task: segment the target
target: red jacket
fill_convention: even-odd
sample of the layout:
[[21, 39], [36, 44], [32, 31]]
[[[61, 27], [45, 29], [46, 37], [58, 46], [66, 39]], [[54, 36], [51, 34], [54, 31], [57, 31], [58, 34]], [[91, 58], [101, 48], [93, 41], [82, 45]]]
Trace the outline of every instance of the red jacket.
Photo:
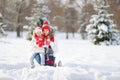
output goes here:
[[44, 36], [43, 38], [44, 42], [44, 46], [45, 45], [49, 46], [50, 44], [50, 37], [48, 36]]
[[40, 47], [42, 47], [44, 43], [43, 36], [42, 35], [40, 36], [35, 35], [34, 37], [36, 40], [36, 44]]
[[54, 42], [54, 36], [51, 37], [51, 38], [48, 36], [39, 36], [35, 35], [34, 37], [36, 40], [36, 44], [40, 47], [42, 47], [44, 45], [50, 46], [50, 41]]

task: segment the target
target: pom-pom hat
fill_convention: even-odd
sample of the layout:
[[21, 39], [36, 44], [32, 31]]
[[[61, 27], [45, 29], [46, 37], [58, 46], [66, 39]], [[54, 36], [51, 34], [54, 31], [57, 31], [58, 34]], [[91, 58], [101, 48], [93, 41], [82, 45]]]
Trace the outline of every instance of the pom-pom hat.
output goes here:
[[42, 29], [40, 27], [36, 27], [35, 29], [35, 33], [40, 32], [42, 32]]

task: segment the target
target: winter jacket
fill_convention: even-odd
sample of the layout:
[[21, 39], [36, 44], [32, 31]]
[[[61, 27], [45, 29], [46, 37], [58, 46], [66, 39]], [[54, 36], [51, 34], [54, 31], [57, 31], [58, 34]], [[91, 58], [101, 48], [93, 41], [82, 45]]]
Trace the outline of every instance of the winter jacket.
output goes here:
[[42, 36], [36, 36], [36, 35], [32, 37], [31, 46], [32, 46], [32, 50], [34, 53], [39, 52], [44, 52], [43, 43], [44, 42]]
[[50, 46], [50, 37], [48, 36], [43, 36], [44, 44], [45, 45], [48, 47]]
[[[48, 35], [49, 36], [44, 36], [44, 45], [48, 44], [47, 45], [47, 47], [51, 46], [52, 50], [55, 52], [56, 52], [56, 48], [57, 50], [54, 40], [54, 36], [52, 36], [52, 37]], [[47, 42], [46, 43], [46, 41], [47, 41]]]
[[40, 36], [35, 35], [34, 37], [36, 41], [36, 44], [40, 47], [42, 47], [44, 43], [43, 36], [42, 35]]

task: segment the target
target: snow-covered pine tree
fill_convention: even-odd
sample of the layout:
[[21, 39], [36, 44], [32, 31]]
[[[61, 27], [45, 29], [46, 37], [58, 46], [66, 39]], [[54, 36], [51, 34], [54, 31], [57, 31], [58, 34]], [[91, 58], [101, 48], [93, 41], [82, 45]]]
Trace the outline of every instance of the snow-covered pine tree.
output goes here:
[[117, 45], [119, 44], [118, 40], [119, 42], [118, 37], [118, 32], [115, 28], [116, 26], [111, 18], [113, 15], [114, 14], [109, 14], [106, 9], [110, 6], [102, 4], [100, 6], [96, 6], [94, 7], [97, 12], [98, 10], [98, 14], [97, 15], [93, 15], [90, 20], [90, 24], [86, 26], [86, 30], [88, 34], [88, 36], [94, 44], [99, 45]]
[[[36, 24], [38, 24], [42, 25], [44, 20], [48, 19], [46, 18], [48, 15], [49, 12], [50, 14], [50, 10], [47, 5], [46, 5], [44, 0], [34, 0], [36, 1], [34, 5], [34, 7], [32, 11], [32, 13], [30, 19], [27, 20], [29, 20], [29, 24], [30, 26], [29, 31], [27, 36], [27, 40], [31, 40], [32, 38], [34, 28], [38, 25]], [[43, 21], [42, 22], [42, 20], [43, 20]]]

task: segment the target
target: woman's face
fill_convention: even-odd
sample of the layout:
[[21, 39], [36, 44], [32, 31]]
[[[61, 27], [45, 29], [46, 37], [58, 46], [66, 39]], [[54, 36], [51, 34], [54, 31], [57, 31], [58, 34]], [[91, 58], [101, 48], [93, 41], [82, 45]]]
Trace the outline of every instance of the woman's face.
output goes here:
[[45, 36], [47, 36], [49, 34], [49, 30], [46, 29], [43, 31]]

